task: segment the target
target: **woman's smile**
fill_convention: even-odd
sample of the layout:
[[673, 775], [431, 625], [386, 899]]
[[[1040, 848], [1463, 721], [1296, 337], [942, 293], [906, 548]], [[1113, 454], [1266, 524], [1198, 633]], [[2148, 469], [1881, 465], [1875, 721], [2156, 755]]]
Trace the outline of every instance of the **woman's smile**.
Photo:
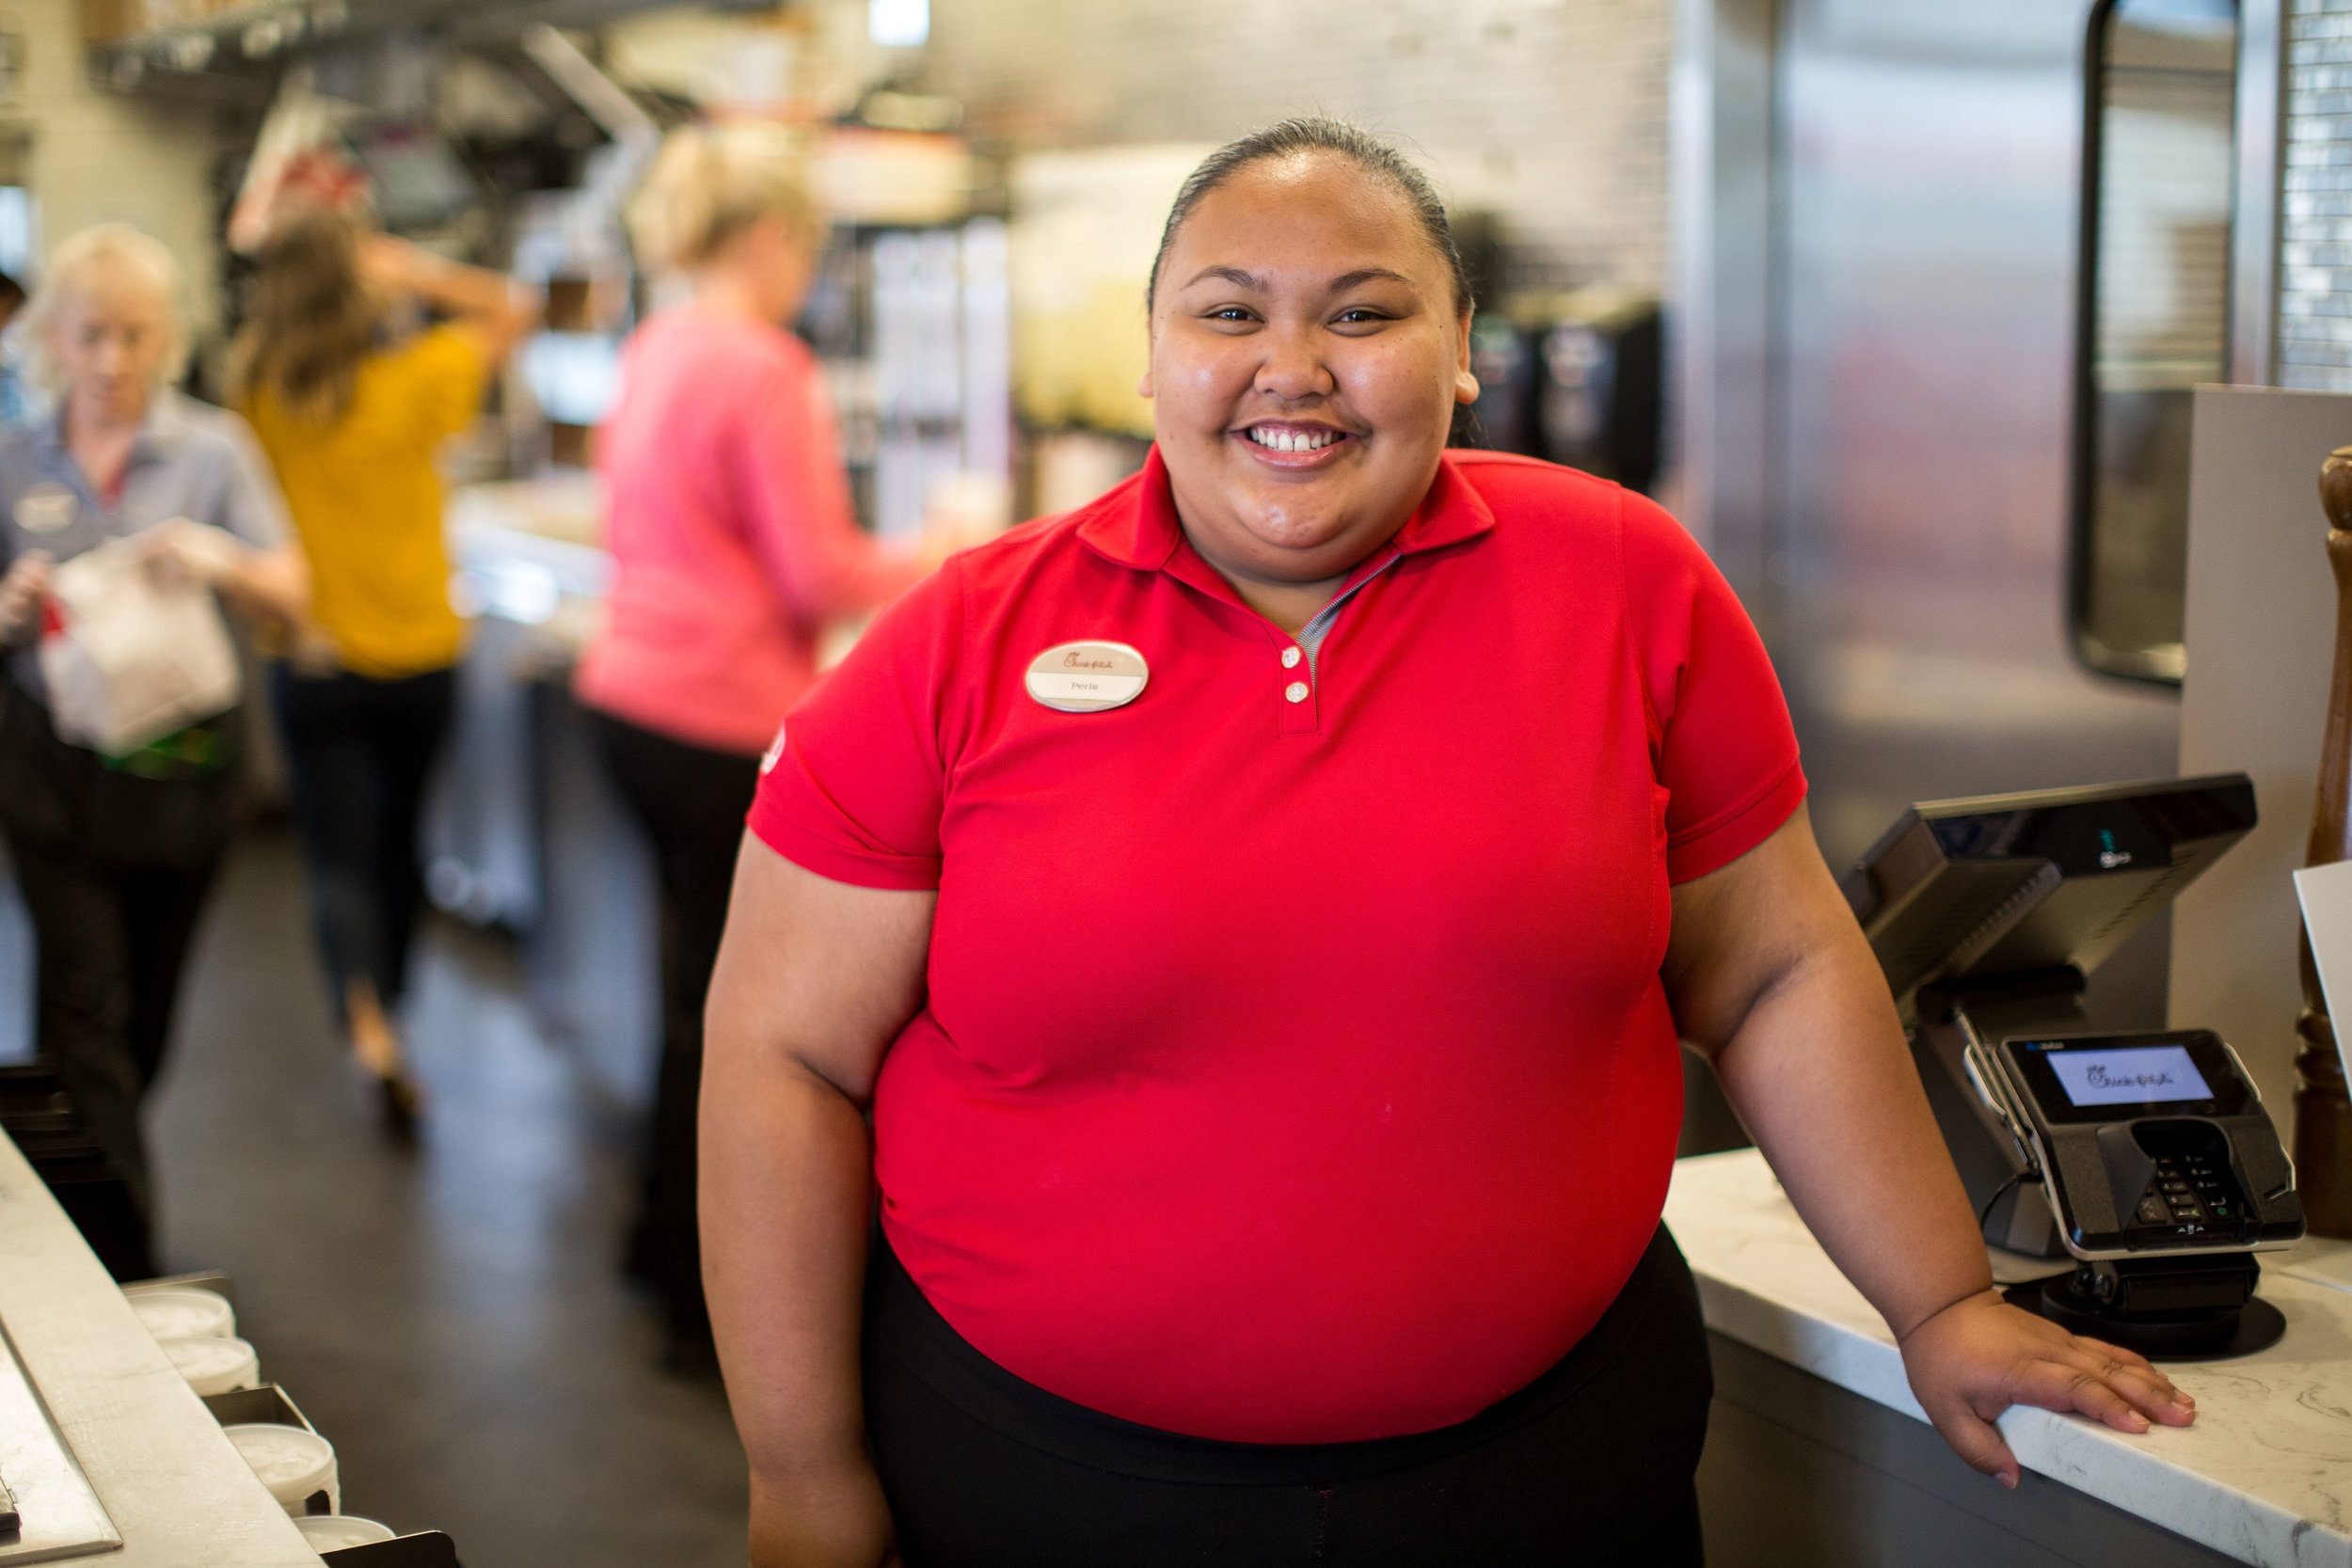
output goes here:
[[1296, 472], [1327, 467], [1364, 443], [1364, 436], [1330, 425], [1307, 421], [1260, 420], [1240, 427], [1232, 434], [1248, 447], [1251, 454], [1270, 468]]

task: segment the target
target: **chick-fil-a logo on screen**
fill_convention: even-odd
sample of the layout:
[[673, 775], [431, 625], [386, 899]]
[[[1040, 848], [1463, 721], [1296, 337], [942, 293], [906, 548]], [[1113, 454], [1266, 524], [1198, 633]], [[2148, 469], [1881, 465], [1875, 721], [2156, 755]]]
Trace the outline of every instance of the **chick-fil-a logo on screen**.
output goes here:
[[2100, 1051], [2052, 1052], [2045, 1056], [2070, 1101], [2075, 1106], [2129, 1103], [2158, 1103], [2212, 1099], [2211, 1091], [2185, 1048], [2176, 1044]]

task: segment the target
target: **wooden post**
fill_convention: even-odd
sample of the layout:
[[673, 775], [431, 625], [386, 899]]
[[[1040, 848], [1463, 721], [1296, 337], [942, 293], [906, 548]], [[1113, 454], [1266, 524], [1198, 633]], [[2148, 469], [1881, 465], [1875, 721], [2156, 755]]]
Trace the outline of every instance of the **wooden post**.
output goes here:
[[[2299, 970], [2304, 1006], [2297, 1024], [2295, 1156], [2301, 1199], [2312, 1234], [2352, 1239], [2352, 1099], [2307, 934], [2300, 942]], [[2306, 864], [2316, 865], [2344, 861], [2352, 852], [2352, 447], [2336, 449], [2323, 464], [2318, 487], [2329, 528], [2326, 547], [2337, 588], [2338, 610], [2330, 697]]]

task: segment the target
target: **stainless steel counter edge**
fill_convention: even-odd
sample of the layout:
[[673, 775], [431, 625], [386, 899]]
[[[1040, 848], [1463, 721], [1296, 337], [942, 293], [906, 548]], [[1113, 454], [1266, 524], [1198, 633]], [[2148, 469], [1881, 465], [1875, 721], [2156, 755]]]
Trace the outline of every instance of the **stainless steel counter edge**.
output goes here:
[[120, 1292], [14, 1144], [0, 1135], [0, 1314], [29, 1373], [124, 1540], [121, 1551], [79, 1560], [134, 1568], [319, 1568], [320, 1561], [126, 1304]]

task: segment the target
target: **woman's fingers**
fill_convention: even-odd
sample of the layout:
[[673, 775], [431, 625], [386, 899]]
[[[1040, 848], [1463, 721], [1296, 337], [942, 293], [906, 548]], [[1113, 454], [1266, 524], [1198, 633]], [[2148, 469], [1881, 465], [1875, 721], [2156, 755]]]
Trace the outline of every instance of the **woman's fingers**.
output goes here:
[[2128, 1400], [2093, 1371], [2061, 1359], [2038, 1359], [2024, 1369], [2011, 1394], [2015, 1402], [2058, 1411], [2073, 1411], [2089, 1416], [2121, 1431], [2137, 1433], [2147, 1431], [2151, 1422]]
[[2077, 1338], [2063, 1358], [2069, 1366], [2100, 1381], [2149, 1419], [2185, 1426], [2194, 1418], [2195, 1401], [2185, 1392], [2178, 1389], [2165, 1374], [2138, 1357], [2096, 1340]]
[[1964, 1402], [1958, 1402], [1938, 1412], [1930, 1412], [1931, 1424], [1963, 1461], [1978, 1471], [1998, 1480], [2003, 1486], [2014, 1489], [2019, 1483], [2020, 1465], [1995, 1427], [1968, 1407]]
[[1921, 1406], [1952, 1447], [1972, 1466], [2016, 1485], [2017, 1462], [1991, 1423], [2014, 1403], [2088, 1416], [2125, 1433], [2144, 1434], [2154, 1421], [2184, 1427], [2195, 1419], [2194, 1402], [2143, 1357], [2102, 1341], [2075, 1338], [2055, 1323], [2002, 1303], [1989, 1293], [1956, 1303], [1914, 1327], [1901, 1342], [1907, 1372]]

